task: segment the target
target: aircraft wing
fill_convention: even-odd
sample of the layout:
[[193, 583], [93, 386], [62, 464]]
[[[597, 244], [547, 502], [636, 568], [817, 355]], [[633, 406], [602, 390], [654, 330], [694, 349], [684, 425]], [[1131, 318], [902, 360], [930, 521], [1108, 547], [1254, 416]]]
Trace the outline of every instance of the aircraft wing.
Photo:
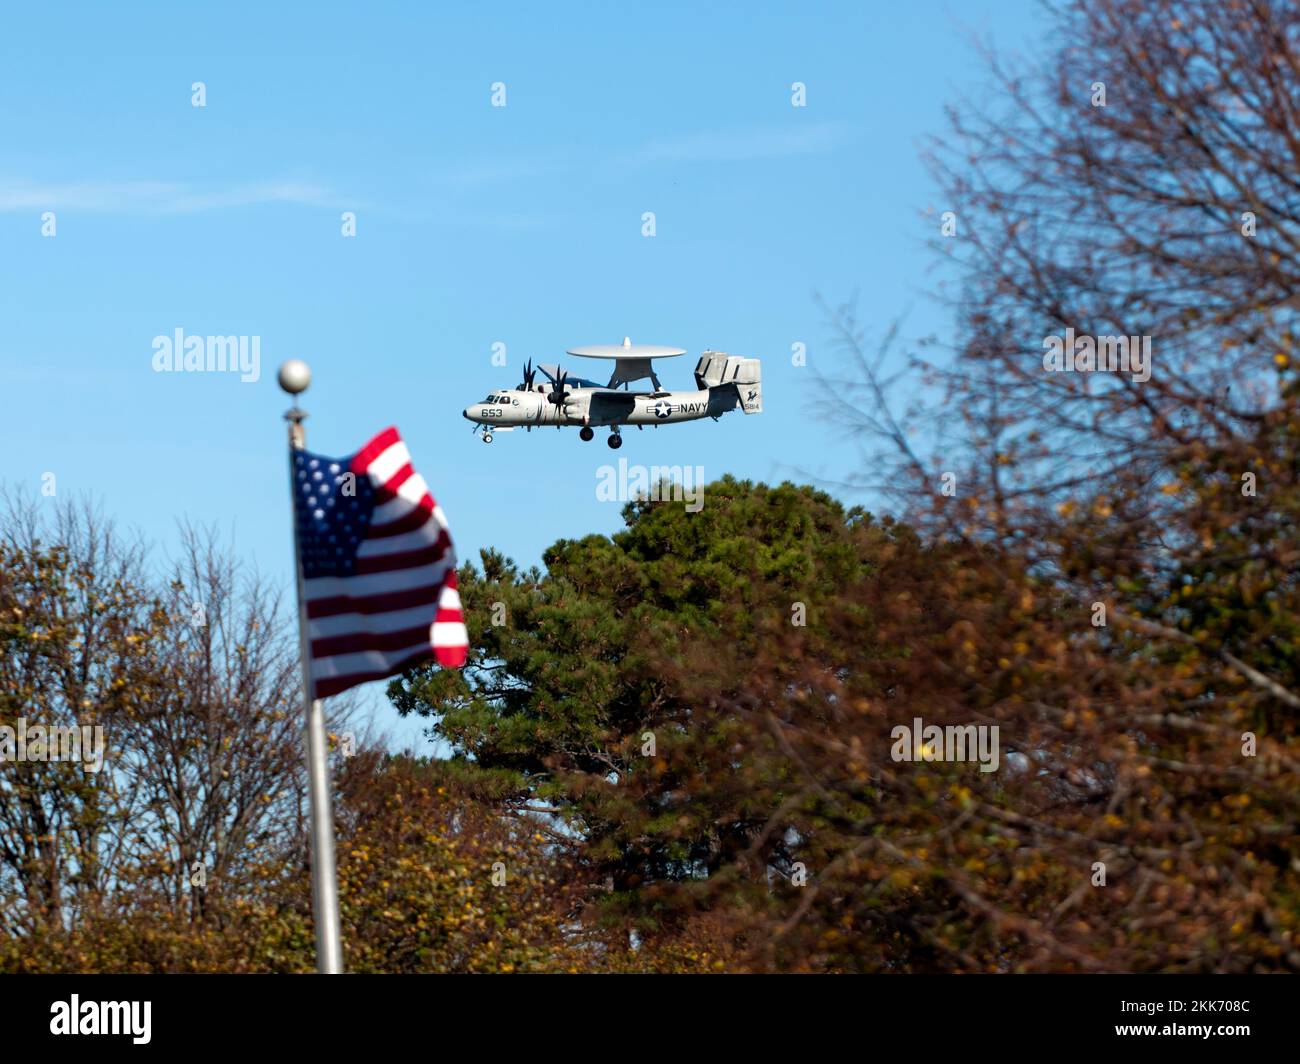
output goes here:
[[[605, 386], [596, 382], [576, 377], [569, 373], [566, 383], [569, 387], [601, 388]], [[539, 364], [538, 369], [552, 384], [556, 383], [559, 371], [558, 364]]]

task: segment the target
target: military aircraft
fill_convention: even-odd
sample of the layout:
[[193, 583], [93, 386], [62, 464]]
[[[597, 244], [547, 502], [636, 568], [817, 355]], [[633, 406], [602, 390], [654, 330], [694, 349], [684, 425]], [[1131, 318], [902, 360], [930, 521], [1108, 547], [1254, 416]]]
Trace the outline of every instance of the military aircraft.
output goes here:
[[[685, 355], [685, 349], [655, 345], [634, 344], [626, 337], [622, 343], [569, 348], [568, 356], [615, 361], [608, 384], [571, 376], [557, 365], [532, 366], [531, 359], [524, 368], [521, 385], [496, 391], [462, 411], [486, 443], [492, 442], [495, 433], [519, 428], [579, 426], [579, 438], [590, 442], [596, 427], [609, 427], [608, 446], [616, 449], [622, 446], [621, 425], [659, 425], [719, 416], [738, 407], [747, 414], [762, 413], [760, 361], [710, 350], [702, 353], [695, 369], [696, 391], [664, 391], [651, 361]], [[653, 391], [631, 391], [629, 384], [649, 378]], [[535, 382], [539, 370], [550, 384]]]

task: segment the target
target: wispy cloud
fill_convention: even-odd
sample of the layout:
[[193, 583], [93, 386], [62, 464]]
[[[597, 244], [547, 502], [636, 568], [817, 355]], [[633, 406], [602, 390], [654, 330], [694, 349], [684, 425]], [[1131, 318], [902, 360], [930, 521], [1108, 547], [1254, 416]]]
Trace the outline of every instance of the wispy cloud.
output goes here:
[[512, 181], [581, 173], [589, 175], [661, 164], [712, 164], [766, 160], [831, 152], [849, 141], [854, 131], [850, 124], [830, 121], [789, 126], [722, 131], [702, 131], [675, 138], [652, 140], [637, 146], [598, 153], [576, 148], [565, 153], [521, 155], [462, 165], [435, 175], [440, 184], [468, 189]]
[[36, 182], [0, 179], [0, 212], [54, 209], [125, 213], [182, 214], [268, 204], [291, 204], [320, 207], [334, 207], [340, 205], [340, 198], [325, 186], [303, 181], [270, 181], [221, 187], [162, 181], [92, 181], [40, 184]]
[[[663, 164], [714, 164], [767, 160], [832, 152], [852, 137], [852, 126], [830, 121], [743, 130], [703, 131], [607, 152], [577, 150], [465, 164], [436, 176], [440, 185], [471, 189], [512, 181], [643, 168]], [[0, 177], [0, 213], [38, 210], [76, 210], [111, 213], [173, 215], [274, 204], [353, 209], [363, 204], [343, 199], [336, 191], [320, 183], [298, 180], [275, 180], [222, 186], [197, 183], [147, 180], [121, 181], [96, 180], [45, 183]], [[540, 223], [535, 219], [510, 218], [506, 228], [530, 227]]]
[[701, 132], [671, 139], [651, 141], [625, 155], [622, 160], [631, 164], [665, 162], [691, 162], [712, 163], [756, 160], [825, 153], [833, 150], [848, 138], [851, 129], [844, 124], [835, 122], [823, 122], [789, 127], [719, 132]]

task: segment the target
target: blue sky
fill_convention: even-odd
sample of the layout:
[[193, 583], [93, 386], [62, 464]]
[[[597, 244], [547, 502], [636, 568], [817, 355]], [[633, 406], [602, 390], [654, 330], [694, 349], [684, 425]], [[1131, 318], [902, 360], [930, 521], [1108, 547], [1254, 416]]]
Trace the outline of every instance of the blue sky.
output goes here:
[[[917, 157], [922, 137], [944, 131], [942, 108], [981, 82], [970, 31], [1010, 48], [1029, 44], [1043, 23], [1033, 0], [914, 1], [906, 4], [516, 4], [110, 5], [11, 8], [0, 19], [0, 442], [5, 456], [0, 479], [39, 490], [43, 473], [55, 473], [59, 498], [90, 493], [114, 516], [165, 546], [174, 542], [177, 516], [219, 525], [260, 569], [288, 580], [291, 569], [279, 361], [296, 356], [310, 361], [316, 380], [305, 398], [310, 449], [344, 456], [385, 425], [396, 424], [449, 518], [462, 558], [493, 544], [527, 565], [557, 538], [619, 528], [619, 506], [596, 500], [597, 469], [615, 456], [602, 441], [580, 444], [575, 432], [507, 433], [485, 447], [459, 412], [497, 387], [517, 384], [523, 359], [555, 361], [566, 347], [622, 340], [685, 346], [690, 355], [659, 367], [665, 386], [690, 387], [695, 356], [706, 346], [763, 359], [765, 414], [624, 434], [629, 463], [702, 466], [705, 474], [780, 480], [803, 468], [836, 477], [852, 459], [811, 404], [810, 369], [791, 366], [791, 344], [805, 343], [810, 366], [827, 365], [829, 332], [813, 293], [838, 303], [858, 291], [860, 318], [881, 328], [909, 307], [908, 334], [944, 331], [946, 315], [924, 297], [933, 277], [925, 242], [943, 209]], [[188, 334], [260, 336], [262, 379], [152, 371], [153, 338], [180, 328]], [[341, 212], [356, 212], [357, 237], [341, 237]], [[807, 107], [790, 106], [794, 81], [807, 84]], [[492, 83], [505, 83], [507, 106], [491, 107]], [[57, 236], [41, 236], [43, 212], [55, 212]], [[490, 364], [496, 342], [507, 345], [507, 369]], [[205, 82], [206, 107], [191, 106], [193, 82]], [[641, 236], [644, 211], [656, 213], [656, 236]]]

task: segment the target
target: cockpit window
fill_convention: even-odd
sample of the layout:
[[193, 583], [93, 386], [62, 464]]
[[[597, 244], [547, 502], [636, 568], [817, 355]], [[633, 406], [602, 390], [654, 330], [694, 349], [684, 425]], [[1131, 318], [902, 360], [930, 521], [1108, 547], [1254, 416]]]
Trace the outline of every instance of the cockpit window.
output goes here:
[[485, 404], [492, 404], [496, 403], [497, 399], [496, 395], [491, 394], [484, 400]]

